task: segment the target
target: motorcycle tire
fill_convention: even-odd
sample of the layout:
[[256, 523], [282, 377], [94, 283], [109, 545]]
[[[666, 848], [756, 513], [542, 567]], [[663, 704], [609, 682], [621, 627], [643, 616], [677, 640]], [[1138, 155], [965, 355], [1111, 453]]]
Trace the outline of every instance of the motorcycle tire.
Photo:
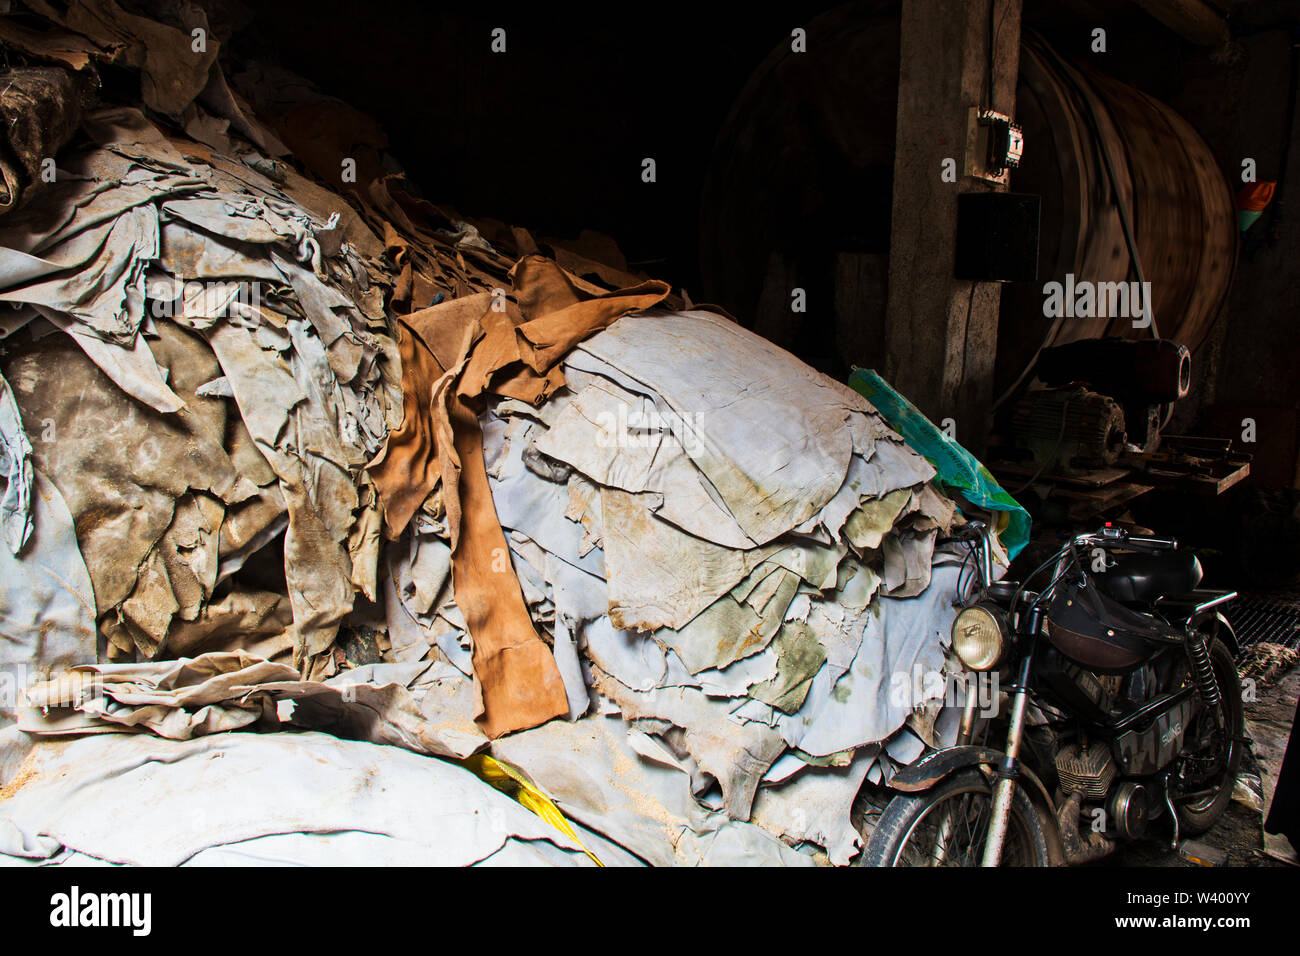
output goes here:
[[[865, 866], [901, 866], [918, 865], [905, 861], [905, 852], [918, 827], [933, 809], [964, 795], [970, 795], [991, 800], [992, 784], [979, 770], [973, 768], [953, 774], [929, 790], [921, 793], [896, 795], [887, 805], [870, 835], [859, 863]], [[1050, 839], [1044, 821], [1021, 785], [1015, 790], [1008, 830], [1008, 842], [1015, 833], [1015, 853], [1004, 853], [1002, 865], [1051, 866]], [[967, 861], [959, 865], [979, 865], [982, 841], [974, 847]]]
[[1209, 649], [1211, 663], [1220, 691], [1222, 709], [1227, 729], [1229, 752], [1226, 768], [1216, 794], [1195, 804], [1180, 804], [1177, 809], [1181, 834], [1192, 836], [1201, 834], [1209, 830], [1229, 806], [1238, 772], [1244, 755], [1244, 711], [1240, 680], [1232, 653], [1222, 641], [1214, 639]]

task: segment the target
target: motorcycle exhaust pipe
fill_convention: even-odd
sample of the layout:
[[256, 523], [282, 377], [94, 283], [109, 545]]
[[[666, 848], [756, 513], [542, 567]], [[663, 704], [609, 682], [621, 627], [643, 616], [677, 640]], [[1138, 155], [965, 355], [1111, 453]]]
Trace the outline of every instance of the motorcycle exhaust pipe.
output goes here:
[[1082, 795], [1074, 791], [1067, 799], [1057, 812], [1057, 822], [1067, 863], [1071, 865], [1088, 862], [1102, 858], [1114, 850], [1115, 843], [1100, 832], [1089, 830], [1086, 835], [1080, 833], [1079, 826], [1082, 801]]

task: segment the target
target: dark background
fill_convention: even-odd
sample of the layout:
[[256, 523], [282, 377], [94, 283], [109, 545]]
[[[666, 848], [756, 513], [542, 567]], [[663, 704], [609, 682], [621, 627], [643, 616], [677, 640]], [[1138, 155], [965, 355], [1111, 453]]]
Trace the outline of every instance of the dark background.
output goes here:
[[[714, 141], [734, 99], [756, 65], [797, 26], [836, 4], [830, 2], [718, 7], [687, 3], [570, 4], [485, 11], [380, 0], [365, 3], [288, 1], [256, 10], [237, 39], [377, 118], [389, 134], [392, 151], [430, 201], [451, 205], [469, 217], [489, 216], [552, 236], [574, 237], [585, 227], [614, 235], [630, 262], [689, 289], [698, 285], [697, 221], [699, 199]], [[507, 53], [491, 53], [491, 30], [499, 26], [507, 31]], [[642, 183], [640, 165], [647, 156], [657, 160], [657, 183]]]
[[[585, 227], [614, 235], [631, 263], [693, 290], [699, 287], [698, 236], [699, 202], [715, 140], [731, 106], [755, 68], [778, 45], [790, 42], [790, 30], [839, 5], [836, 1], [729, 5], [674, 2], [532, 6], [495, 5], [491, 10], [384, 0], [281, 0], [246, 11], [235, 45], [278, 62], [378, 119], [390, 137], [392, 151], [429, 200], [454, 206], [468, 217], [491, 217], [553, 236], [574, 237]], [[1025, 22], [1048, 35], [1063, 53], [1085, 53], [1090, 22], [1107, 25], [1110, 54], [1105, 60], [1118, 76], [1169, 102], [1185, 87], [1186, 62], [1198, 54], [1127, 0], [1027, 0]], [[657, 162], [657, 183], [641, 182], [641, 161], [650, 156]], [[491, 30], [507, 30], [507, 53], [491, 53]]]

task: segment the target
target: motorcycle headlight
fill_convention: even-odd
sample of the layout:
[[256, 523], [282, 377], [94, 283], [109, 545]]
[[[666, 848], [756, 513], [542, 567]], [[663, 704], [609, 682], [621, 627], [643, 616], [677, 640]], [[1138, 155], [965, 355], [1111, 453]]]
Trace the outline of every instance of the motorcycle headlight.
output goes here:
[[973, 671], [991, 671], [1001, 660], [1006, 644], [1006, 631], [1004, 619], [996, 610], [984, 605], [978, 604], [961, 611], [954, 621], [952, 628], [952, 648], [965, 667]]

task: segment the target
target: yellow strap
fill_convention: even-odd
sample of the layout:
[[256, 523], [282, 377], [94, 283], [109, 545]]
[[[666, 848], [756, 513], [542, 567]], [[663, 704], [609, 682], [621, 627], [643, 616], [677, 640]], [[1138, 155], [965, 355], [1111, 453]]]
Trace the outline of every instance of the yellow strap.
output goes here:
[[572, 826], [562, 812], [520, 769], [485, 754], [476, 754], [461, 761], [462, 765], [498, 790], [510, 796], [527, 809], [548, 822], [558, 830], [572, 839], [597, 866], [604, 867], [603, 863], [583, 845]]

